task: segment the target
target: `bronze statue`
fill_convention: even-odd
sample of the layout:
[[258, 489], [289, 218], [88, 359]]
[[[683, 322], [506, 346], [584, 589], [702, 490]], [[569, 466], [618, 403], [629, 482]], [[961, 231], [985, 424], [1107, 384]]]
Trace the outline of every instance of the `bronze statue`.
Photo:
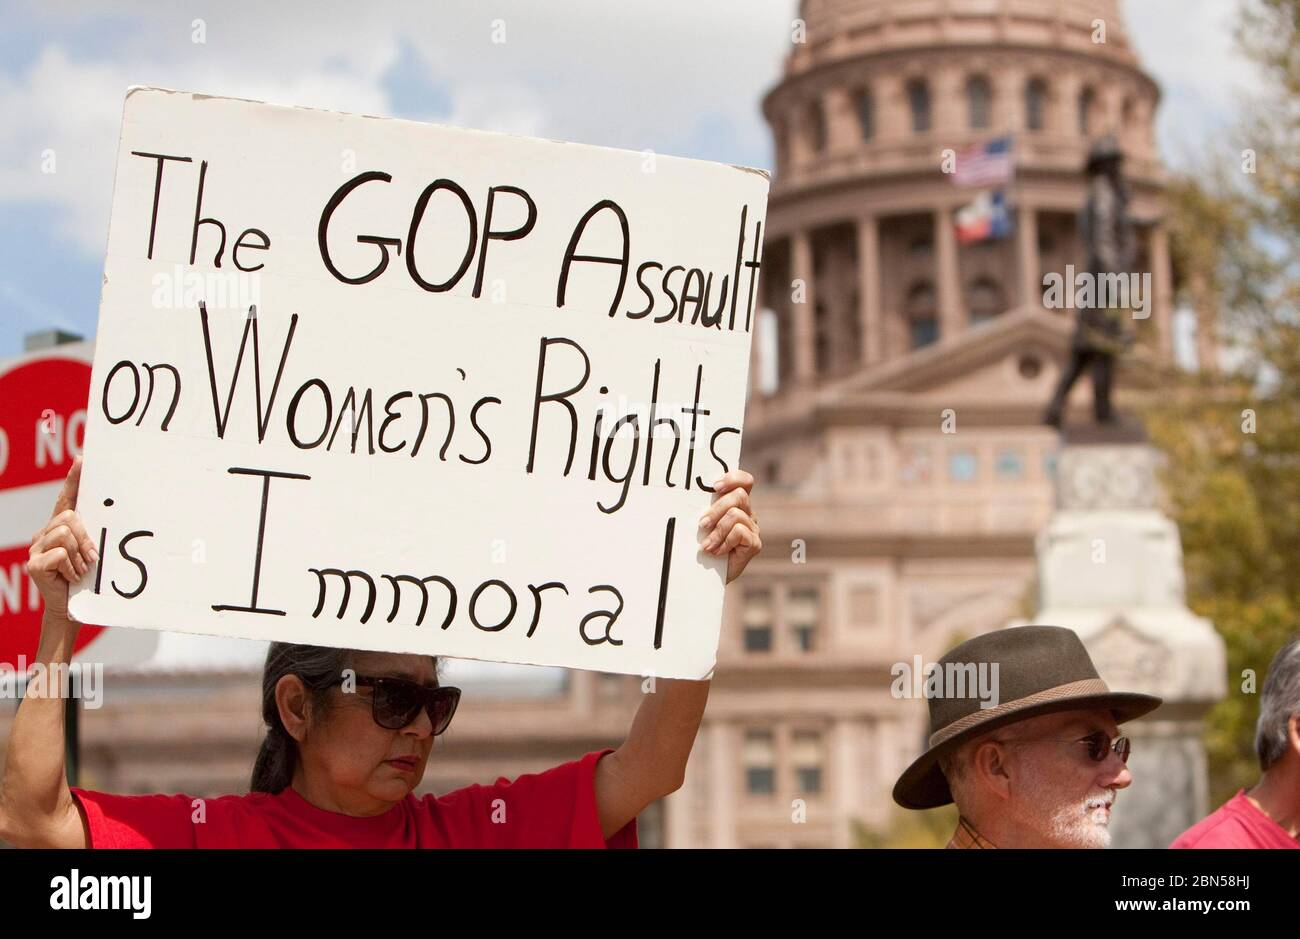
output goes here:
[[1044, 417], [1046, 423], [1059, 428], [1070, 389], [1086, 369], [1091, 368], [1096, 422], [1103, 424], [1115, 423], [1111, 395], [1116, 356], [1125, 350], [1132, 339], [1125, 322], [1129, 312], [1107, 303], [1099, 287], [1105, 275], [1116, 274], [1128, 276], [1134, 261], [1133, 227], [1127, 211], [1128, 195], [1121, 174], [1123, 157], [1114, 136], [1107, 136], [1092, 146], [1087, 160], [1088, 198], [1080, 220], [1081, 237], [1086, 253], [1086, 271], [1093, 280], [1094, 302], [1079, 310], [1069, 360]]

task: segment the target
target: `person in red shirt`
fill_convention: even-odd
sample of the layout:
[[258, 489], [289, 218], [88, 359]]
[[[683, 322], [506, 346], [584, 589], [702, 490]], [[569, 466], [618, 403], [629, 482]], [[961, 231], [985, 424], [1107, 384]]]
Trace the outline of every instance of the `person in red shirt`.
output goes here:
[[1260, 781], [1250, 791], [1242, 790], [1216, 811], [1183, 833], [1170, 846], [1175, 848], [1300, 848], [1300, 638], [1279, 649], [1271, 665], [1262, 688], [1255, 744], [1262, 771]]
[[[459, 700], [459, 689], [439, 685], [435, 657], [272, 643], [264, 670], [262, 716], [269, 729], [253, 768], [250, 793], [204, 800], [182, 795], [117, 795], [68, 787], [64, 763], [64, 703], [56, 690], [25, 696], [12, 723], [0, 794], [0, 840], [19, 847], [407, 847], [636, 847], [636, 817], [648, 805], [680, 787], [708, 695], [709, 681], [659, 680], [654, 694], [646, 695], [622, 744], [542, 772], [469, 787], [441, 796], [415, 796], [436, 738], [450, 724]], [[69, 663], [79, 625], [67, 616], [67, 586], [85, 576], [99, 557], [75, 510], [81, 467], [79, 458], [69, 472], [49, 523], [33, 538], [27, 570], [46, 601], [37, 658], [48, 669]], [[735, 579], [762, 548], [757, 523], [750, 509], [751, 475], [735, 469], [714, 484], [714, 500], [700, 524], [703, 551], [728, 558], [728, 582]]]

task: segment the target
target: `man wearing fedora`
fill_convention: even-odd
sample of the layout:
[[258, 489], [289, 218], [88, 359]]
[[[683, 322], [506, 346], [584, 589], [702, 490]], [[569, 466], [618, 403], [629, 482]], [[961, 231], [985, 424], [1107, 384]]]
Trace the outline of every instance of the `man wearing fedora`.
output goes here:
[[[906, 809], [928, 809], [956, 801], [960, 821], [948, 848], [1092, 848], [1109, 846], [1109, 816], [1117, 792], [1133, 780], [1126, 764], [1131, 747], [1128, 738], [1119, 734], [1118, 725], [1154, 710], [1162, 699], [1144, 694], [1111, 691], [1102, 680], [1075, 631], [1054, 626], [1024, 626], [998, 630], [960, 644], [935, 663], [944, 676], [969, 669], [996, 675], [999, 686], [991, 699], [968, 694], [929, 694], [930, 733], [927, 750], [904, 771], [893, 789], [893, 799]], [[951, 691], [954, 683], [934, 682], [934, 691]]]

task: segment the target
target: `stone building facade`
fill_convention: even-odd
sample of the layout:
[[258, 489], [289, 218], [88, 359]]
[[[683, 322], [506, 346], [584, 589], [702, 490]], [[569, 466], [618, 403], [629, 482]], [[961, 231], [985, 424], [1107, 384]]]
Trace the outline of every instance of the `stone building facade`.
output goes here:
[[[752, 369], [743, 461], [758, 477], [765, 552], [733, 588], [708, 717], [683, 790], [667, 800], [668, 843], [722, 846], [846, 846], [854, 842], [854, 822], [884, 830], [897, 818], [888, 791], [923, 743], [925, 703], [892, 693], [896, 663], [934, 662], [951, 644], [1036, 611], [1034, 539], [1053, 511], [1052, 469], [1060, 439], [1040, 418], [1066, 358], [1074, 312], [1044, 308], [1043, 276], [1083, 262], [1076, 217], [1085, 200], [1084, 162], [1092, 141], [1113, 132], [1124, 151], [1138, 246], [1137, 271], [1150, 273], [1150, 316], [1136, 325], [1140, 346], [1120, 380], [1131, 401], [1171, 359], [1170, 259], [1152, 122], [1160, 95], [1129, 44], [1116, 0], [806, 0], [784, 75], [762, 102], [777, 146], [761, 283], [775, 329], [759, 330]], [[1014, 138], [1015, 177], [1006, 190], [1015, 227], [1007, 238], [962, 246], [954, 234], [954, 215], [975, 196], [943, 171], [944, 155], [1005, 134]], [[1075, 390], [1075, 415], [1082, 416], [1089, 392], [1086, 381]]]

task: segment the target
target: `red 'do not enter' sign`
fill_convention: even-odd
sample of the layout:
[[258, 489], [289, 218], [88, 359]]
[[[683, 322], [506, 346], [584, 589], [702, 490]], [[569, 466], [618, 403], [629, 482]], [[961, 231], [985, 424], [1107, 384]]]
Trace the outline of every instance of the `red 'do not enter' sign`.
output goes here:
[[[0, 491], [10, 508], [0, 520], [0, 667], [18, 665], [20, 655], [30, 664], [37, 649], [43, 601], [26, 571], [31, 536], [37, 527], [21, 531], [12, 510], [24, 496], [23, 490], [31, 488], [30, 498], [46, 501], [35, 517], [48, 518], [54, 497], [33, 487], [63, 479], [82, 446], [91, 373], [90, 363], [77, 359], [55, 356], [25, 362], [0, 375]], [[84, 648], [104, 627], [86, 625], [79, 631], [75, 649]]]

